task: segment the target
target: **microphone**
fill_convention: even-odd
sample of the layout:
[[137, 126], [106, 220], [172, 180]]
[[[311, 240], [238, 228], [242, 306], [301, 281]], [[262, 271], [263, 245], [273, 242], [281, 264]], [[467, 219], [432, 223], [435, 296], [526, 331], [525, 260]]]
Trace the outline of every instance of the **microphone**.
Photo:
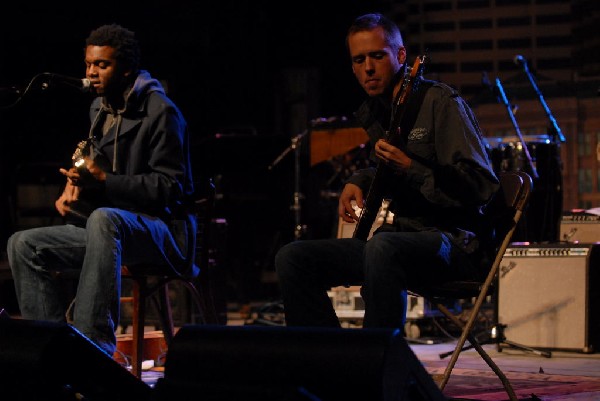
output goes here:
[[492, 84], [486, 71], [482, 71], [482, 78], [481, 82], [484, 87], [488, 89], [489, 93], [495, 97], [498, 103], [502, 103], [502, 99], [500, 97], [498, 87], [496, 83]]
[[49, 78], [48, 82], [43, 84], [43, 88], [45, 89], [52, 85], [52, 84], [68, 86], [78, 89], [83, 92], [87, 92], [91, 90], [91, 84], [90, 80], [86, 78], [80, 79], [57, 74], [51, 73], [42, 73]]
[[516, 55], [513, 60], [515, 64], [519, 66], [523, 66], [527, 65], [527, 60], [521, 55]]

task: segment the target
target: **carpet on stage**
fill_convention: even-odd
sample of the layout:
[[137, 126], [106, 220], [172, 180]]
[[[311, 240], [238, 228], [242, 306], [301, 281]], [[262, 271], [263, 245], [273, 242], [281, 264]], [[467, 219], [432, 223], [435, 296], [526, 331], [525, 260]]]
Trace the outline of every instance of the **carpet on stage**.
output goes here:
[[[505, 372], [505, 374], [509, 380], [519, 400], [529, 400], [534, 401], [552, 399], [552, 397], [574, 394], [588, 393], [595, 394], [596, 398], [591, 395], [590, 399], [600, 399], [600, 377], [554, 375], [539, 373]], [[508, 400], [507, 394], [499, 378], [491, 371], [487, 372], [479, 370], [463, 369], [455, 368], [444, 391], [444, 395], [452, 399], [486, 401], [501, 401]], [[433, 375], [440, 375], [444, 373], [444, 368], [427, 368], [428, 372]]]

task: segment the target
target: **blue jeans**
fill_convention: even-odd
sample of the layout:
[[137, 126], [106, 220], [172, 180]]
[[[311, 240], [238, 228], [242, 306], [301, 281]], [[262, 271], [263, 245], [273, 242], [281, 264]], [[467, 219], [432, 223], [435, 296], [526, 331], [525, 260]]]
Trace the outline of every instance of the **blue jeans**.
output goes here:
[[50, 272], [68, 269], [81, 269], [73, 313], [73, 326], [112, 356], [116, 346], [115, 330], [119, 322], [121, 275], [121, 265], [142, 263], [167, 264], [172, 257], [183, 258], [180, 248], [163, 220], [154, 217], [113, 208], [99, 208], [92, 212], [87, 221], [85, 228], [69, 225], [42, 227], [16, 232], [8, 239], [7, 252], [15, 286], [18, 303], [23, 318], [36, 320], [65, 321], [66, 310], [62, 296], [61, 286]]
[[475, 271], [470, 257], [455, 245], [445, 233], [431, 231], [416, 232], [382, 232], [375, 235], [367, 242], [353, 238], [308, 240], [289, 243], [280, 249], [275, 258], [275, 265], [282, 294], [287, 326], [316, 326], [337, 327], [341, 326], [327, 293], [331, 287], [343, 285], [362, 285], [361, 294], [365, 304], [363, 327], [400, 328], [404, 326], [406, 311], [406, 289], [422, 288], [428, 284], [473, 277]]

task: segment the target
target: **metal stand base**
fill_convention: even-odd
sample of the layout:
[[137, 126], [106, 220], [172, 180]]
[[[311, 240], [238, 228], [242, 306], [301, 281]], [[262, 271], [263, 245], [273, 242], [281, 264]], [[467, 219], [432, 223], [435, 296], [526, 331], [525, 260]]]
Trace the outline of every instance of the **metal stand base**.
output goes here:
[[[505, 339], [504, 329], [507, 325], [495, 324], [487, 334], [487, 338], [478, 341], [480, 345], [489, 344], [496, 344], [498, 352], [501, 352], [503, 348], [507, 348], [516, 349], [525, 352], [531, 353], [542, 357], [551, 358], [552, 355], [550, 351], [542, 350], [521, 344]], [[452, 355], [452, 352], [447, 352], [439, 355], [441, 360], [442, 359]], [[467, 345], [462, 348], [462, 351], [473, 348], [473, 345]]]

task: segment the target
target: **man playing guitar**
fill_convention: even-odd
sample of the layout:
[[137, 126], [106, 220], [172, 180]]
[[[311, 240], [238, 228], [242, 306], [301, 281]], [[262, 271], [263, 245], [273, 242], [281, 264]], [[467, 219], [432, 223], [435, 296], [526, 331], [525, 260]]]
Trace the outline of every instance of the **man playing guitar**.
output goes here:
[[[373, 167], [357, 171], [347, 182], [339, 198], [339, 216], [347, 223], [357, 222], [357, 228], [362, 225], [363, 216], [357, 214], [352, 206], [353, 201], [364, 210], [373, 194], [378, 202], [383, 198], [389, 201], [388, 208], [394, 214], [393, 222], [383, 224], [368, 240], [369, 227], [352, 238], [310, 240], [292, 242], [281, 248], [276, 256], [275, 265], [283, 298], [286, 321], [289, 326], [341, 326], [326, 291], [335, 286], [362, 285], [361, 294], [365, 303], [364, 327], [400, 328], [404, 326], [407, 289], [450, 280], [485, 277], [490, 264], [484, 263], [493, 250], [489, 248], [491, 233], [483, 229], [481, 209], [492, 197], [498, 188], [498, 181], [491, 166], [477, 121], [469, 107], [456, 91], [443, 83], [423, 80], [411, 69], [406, 67], [407, 55], [398, 26], [381, 14], [367, 14], [357, 18], [348, 30], [346, 41], [354, 74], [368, 96], [355, 115], [357, 121], [368, 133], [372, 147]], [[421, 68], [422, 57], [415, 66]]]

